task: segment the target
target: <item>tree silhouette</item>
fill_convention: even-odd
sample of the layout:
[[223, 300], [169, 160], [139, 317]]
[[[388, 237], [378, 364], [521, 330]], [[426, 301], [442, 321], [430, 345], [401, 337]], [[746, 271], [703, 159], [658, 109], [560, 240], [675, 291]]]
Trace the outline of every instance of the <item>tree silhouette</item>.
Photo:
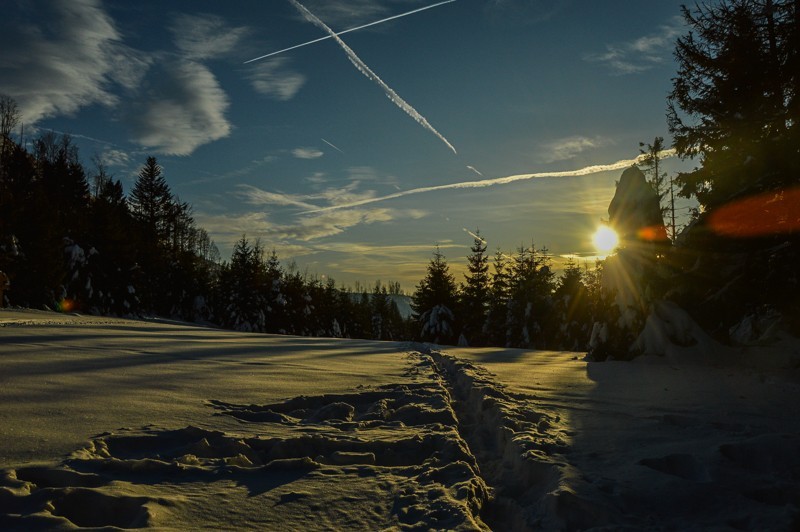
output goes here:
[[469, 345], [476, 346], [485, 345], [486, 339], [485, 329], [490, 293], [489, 295], [490, 284], [488, 258], [486, 254], [487, 246], [486, 242], [480, 235], [480, 231], [476, 231], [473, 244], [470, 249], [471, 253], [467, 258], [467, 272], [465, 276], [465, 282], [461, 288], [460, 297], [459, 314], [462, 324], [462, 334]]
[[437, 244], [433, 257], [428, 264], [426, 276], [420, 281], [412, 298], [412, 307], [417, 321], [421, 329], [420, 335], [423, 340], [439, 343], [453, 343], [455, 339], [455, 317], [452, 310], [456, 308], [456, 283], [445, 258]]
[[800, 161], [797, 156], [800, 121], [799, 85], [800, 3], [796, 0], [729, 0], [718, 4], [698, 4], [692, 9], [683, 6], [682, 11], [690, 32], [677, 40], [675, 54], [679, 67], [669, 96], [668, 123], [678, 155], [683, 158], [700, 157], [701, 167], [677, 177], [683, 196], [695, 196], [705, 206], [713, 208], [740, 195], [800, 182]]

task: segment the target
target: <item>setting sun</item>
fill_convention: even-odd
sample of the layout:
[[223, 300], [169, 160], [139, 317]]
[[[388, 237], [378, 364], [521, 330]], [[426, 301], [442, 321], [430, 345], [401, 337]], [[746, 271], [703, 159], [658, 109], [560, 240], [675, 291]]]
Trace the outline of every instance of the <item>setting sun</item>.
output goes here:
[[615, 249], [619, 243], [619, 239], [617, 233], [611, 228], [605, 225], [599, 227], [593, 235], [592, 240], [595, 247], [599, 252], [608, 253]]

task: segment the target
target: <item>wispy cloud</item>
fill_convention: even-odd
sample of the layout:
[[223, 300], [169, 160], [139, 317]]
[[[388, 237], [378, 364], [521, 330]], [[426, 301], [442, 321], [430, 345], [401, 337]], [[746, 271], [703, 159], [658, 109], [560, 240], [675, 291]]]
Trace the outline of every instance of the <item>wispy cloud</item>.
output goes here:
[[311, 147], [298, 147], [291, 151], [293, 157], [300, 159], [316, 159], [321, 157], [325, 154], [321, 150]]
[[290, 194], [281, 192], [267, 191], [251, 185], [237, 185], [235, 195], [249, 204], [263, 206], [269, 205], [298, 207], [305, 210], [315, 210], [320, 206], [311, 202], [321, 202], [327, 205], [349, 204], [374, 198], [376, 194], [373, 190], [361, 191], [357, 190], [361, 182], [353, 181], [342, 187], [332, 187], [310, 194]]
[[540, 158], [542, 162], [547, 163], [558, 161], [567, 160], [587, 150], [602, 147], [611, 144], [611, 140], [600, 137], [571, 136], [544, 143], [539, 148]]
[[307, 5], [322, 17], [333, 25], [350, 25], [362, 23], [383, 16], [389, 11], [386, 2], [379, 0], [307, 0]]
[[190, 155], [197, 147], [230, 135], [232, 127], [225, 114], [229, 106], [229, 99], [208, 67], [200, 63], [192, 61], [163, 63], [153, 78], [153, 84], [140, 98], [133, 108], [130, 119], [134, 129], [134, 140], [143, 146], [169, 155]]
[[619, 43], [607, 44], [604, 51], [586, 54], [583, 58], [587, 61], [600, 63], [609, 67], [614, 74], [632, 74], [648, 70], [665, 61], [674, 46], [674, 39], [684, 32], [684, 26], [681, 17], [674, 17], [670, 22], [659, 27], [657, 31], [630, 41]]
[[[583, 168], [568, 171], [544, 172], [514, 175], [499, 178], [453, 183], [449, 184], [411, 189], [395, 193], [322, 208], [310, 212], [323, 212], [338, 209], [351, 208], [412, 195], [445, 190], [460, 189], [482, 188], [539, 178], [556, 177], [571, 177], [584, 176], [603, 172], [623, 169], [640, 162], [643, 156], [639, 156], [633, 159], [622, 160], [609, 164], [588, 166]], [[674, 157], [676, 153], [674, 149], [660, 151], [660, 158]]]
[[229, 104], [227, 96], [211, 71], [202, 61], [228, 53], [245, 33], [245, 29], [230, 27], [217, 17], [205, 15], [178, 15], [170, 28], [180, 60], [170, 51], [141, 52], [124, 44], [123, 36], [98, 0], [34, 0], [29, 2], [11, 2], [4, 10], [4, 16], [0, 24], [0, 47], [4, 54], [0, 61], [0, 91], [18, 100], [25, 125], [33, 125], [44, 118], [73, 115], [86, 106], [99, 104], [112, 108], [118, 117], [128, 118], [133, 141], [157, 153], [187, 155], [202, 145], [229, 135], [232, 127], [225, 116]]
[[235, 215], [209, 215], [200, 213], [195, 218], [217, 239], [224, 242], [234, 241], [244, 233], [254, 238], [261, 238], [264, 243], [268, 245], [278, 242], [288, 243], [297, 242], [305, 244], [329, 237], [339, 235], [356, 226], [390, 222], [396, 219], [420, 218], [428, 214], [419, 210], [410, 210], [406, 211], [388, 208], [372, 208], [362, 209], [347, 209], [297, 217], [293, 223], [273, 223], [267, 213], [254, 211]]
[[306, 82], [306, 77], [287, 68], [288, 60], [284, 58], [274, 58], [252, 66], [247, 76], [254, 90], [260, 94], [279, 101], [287, 101], [292, 99], [299, 91]]
[[0, 22], [0, 48], [3, 52], [0, 61], [0, 91], [14, 98], [20, 107], [23, 122], [33, 124], [47, 117], [73, 114], [84, 107], [95, 104], [110, 106], [117, 104], [120, 98], [114, 93], [115, 86], [129, 87], [137, 85], [149, 62], [147, 58], [122, 44], [119, 31], [98, 0], [71, 1], [67, 0], [42, 0], [27, 2], [9, 2], [3, 5], [3, 16]]
[[241, 184], [236, 187], [236, 195], [249, 204], [263, 206], [270, 205], [299, 207], [304, 209], [313, 208], [313, 205], [307, 202], [308, 196], [304, 195], [294, 195], [277, 192], [271, 192], [249, 185]]
[[[409, 283], [406, 288], [412, 287], [424, 274], [426, 258], [430, 257], [434, 249], [434, 242], [429, 242], [418, 244], [390, 244], [386, 245], [361, 242], [339, 242], [314, 243], [314, 249], [319, 252], [335, 253], [340, 255], [330, 259], [329, 266], [352, 276], [372, 279], [376, 276], [376, 272], [386, 271], [385, 264], [392, 264], [393, 280], [399, 280]], [[439, 244], [440, 250], [445, 251], [452, 249], [464, 250], [464, 245], [443, 242]], [[451, 265], [451, 270], [455, 270], [459, 263], [455, 262]]]
[[170, 28], [174, 36], [175, 45], [186, 58], [193, 60], [206, 60], [222, 56], [229, 53], [236, 48], [243, 37], [250, 31], [244, 27], [231, 27], [225, 20], [218, 16], [209, 14], [181, 14], [176, 16]]
[[237, 186], [234, 195], [251, 207], [294, 208], [300, 211], [293, 219], [292, 223], [274, 224], [262, 218], [257, 226], [260, 235], [275, 241], [295, 241], [308, 242], [340, 234], [353, 227], [383, 222], [389, 222], [399, 218], [406, 219], [417, 219], [427, 216], [428, 212], [417, 209], [365, 208], [354, 208], [317, 212], [319, 204], [326, 205], [336, 205], [346, 203], [356, 203], [375, 197], [374, 190], [358, 191], [359, 182], [351, 182], [347, 186], [339, 188], [331, 188], [311, 194], [294, 194], [264, 190], [251, 185], [242, 184]]
[[100, 153], [99, 157], [103, 164], [112, 167], [118, 167], [127, 168], [132, 161], [130, 153], [120, 149], [107, 147]]
[[392, 89], [359, 58], [355, 53], [333, 30], [296, 0], [289, 0], [307, 20], [322, 29], [336, 41], [345, 52], [348, 58], [355, 67], [366, 77], [381, 87], [389, 99], [424, 128], [432, 133], [436, 136], [450, 149], [455, 153], [457, 153], [452, 144], [442, 135], [412, 106], [402, 98]]

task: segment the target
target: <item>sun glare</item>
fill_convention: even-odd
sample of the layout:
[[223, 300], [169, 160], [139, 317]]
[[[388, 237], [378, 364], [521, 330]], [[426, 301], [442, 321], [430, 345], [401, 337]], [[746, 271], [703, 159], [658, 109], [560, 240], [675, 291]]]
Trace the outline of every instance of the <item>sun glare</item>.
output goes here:
[[600, 253], [609, 253], [615, 249], [619, 243], [619, 239], [617, 233], [611, 228], [605, 225], [599, 227], [593, 235], [592, 240], [595, 247]]

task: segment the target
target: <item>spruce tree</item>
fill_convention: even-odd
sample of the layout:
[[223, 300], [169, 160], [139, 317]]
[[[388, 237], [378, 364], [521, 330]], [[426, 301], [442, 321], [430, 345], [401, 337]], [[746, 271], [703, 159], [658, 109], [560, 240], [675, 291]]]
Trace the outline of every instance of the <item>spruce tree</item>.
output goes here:
[[505, 346], [506, 332], [506, 326], [509, 298], [509, 258], [498, 248], [493, 258], [493, 270], [491, 276], [490, 296], [485, 329], [486, 338], [488, 345]]
[[162, 168], [157, 162], [155, 157], [149, 156], [139, 172], [138, 177], [130, 194], [129, 201], [133, 215], [142, 225], [145, 237], [153, 244], [165, 243], [167, 235], [167, 224], [173, 209], [173, 196], [163, 174]]
[[462, 335], [468, 344], [474, 346], [486, 345], [486, 334], [485, 329], [490, 296], [489, 292], [490, 284], [488, 258], [486, 254], [487, 246], [486, 241], [480, 237], [480, 232], [476, 231], [471, 249], [471, 253], [468, 257], [467, 271], [460, 295], [459, 316], [462, 323]]
[[554, 305], [553, 312], [557, 328], [555, 332], [557, 347], [562, 349], [575, 350], [582, 350], [588, 347], [589, 334], [591, 325], [590, 303], [587, 289], [584, 279], [584, 270], [571, 257], [567, 262], [561, 276], [558, 281], [558, 285], [554, 293]]
[[420, 338], [425, 341], [431, 341], [437, 343], [453, 343], [456, 339], [455, 316], [453, 311], [455, 307], [457, 294], [455, 280], [449, 269], [446, 259], [437, 245], [433, 257], [429, 263], [425, 278], [420, 281], [412, 297], [412, 307], [415, 319], [420, 327]]
[[726, 0], [715, 4], [699, 4], [691, 8], [683, 7], [683, 15], [690, 32], [677, 40], [675, 55], [679, 67], [669, 96], [668, 123], [678, 155], [683, 158], [699, 157], [701, 166], [693, 171], [679, 175], [676, 180], [684, 196], [695, 196], [703, 206], [714, 208], [740, 195], [800, 183], [800, 165], [797, 148], [800, 143], [800, 68], [800, 13], [798, 0]]
[[506, 347], [544, 347], [546, 338], [542, 333], [548, 322], [552, 303], [553, 281], [554, 276], [552, 272], [546, 248], [538, 250], [532, 245], [528, 247], [522, 246], [518, 249], [511, 267], [509, 287], [509, 301], [506, 328]]

